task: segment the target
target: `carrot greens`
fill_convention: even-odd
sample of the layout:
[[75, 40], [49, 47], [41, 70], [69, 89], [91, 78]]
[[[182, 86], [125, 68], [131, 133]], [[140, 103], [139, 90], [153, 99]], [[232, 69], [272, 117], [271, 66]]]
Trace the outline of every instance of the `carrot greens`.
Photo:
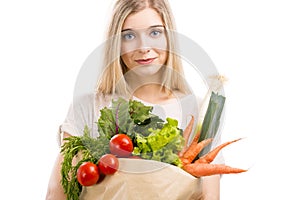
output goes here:
[[[104, 136], [96, 138], [90, 137], [90, 133], [88, 128], [86, 125], [83, 136], [74, 136], [68, 137], [64, 139], [65, 141], [61, 149], [61, 152], [64, 158], [61, 167], [61, 172], [62, 178], [61, 183], [63, 187], [64, 192], [67, 196], [67, 200], [79, 200], [79, 196], [83, 187], [77, 182], [76, 176], [77, 170], [82, 163], [88, 161], [95, 163], [97, 163], [98, 159], [104, 154], [109, 152], [109, 142], [108, 138], [104, 137]], [[73, 162], [75, 158], [75, 163]]]

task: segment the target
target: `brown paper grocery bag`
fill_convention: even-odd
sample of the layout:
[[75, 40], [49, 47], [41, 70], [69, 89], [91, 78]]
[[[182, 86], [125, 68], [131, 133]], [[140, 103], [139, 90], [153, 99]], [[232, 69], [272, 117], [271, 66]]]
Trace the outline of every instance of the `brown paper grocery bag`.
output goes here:
[[137, 159], [120, 158], [119, 160], [120, 164], [119, 169], [114, 175], [107, 175], [102, 182], [95, 185], [83, 188], [80, 198], [82, 200], [163, 200], [189, 200], [200, 199], [201, 193], [201, 178], [196, 178], [186, 172], [178, 167], [157, 161]]

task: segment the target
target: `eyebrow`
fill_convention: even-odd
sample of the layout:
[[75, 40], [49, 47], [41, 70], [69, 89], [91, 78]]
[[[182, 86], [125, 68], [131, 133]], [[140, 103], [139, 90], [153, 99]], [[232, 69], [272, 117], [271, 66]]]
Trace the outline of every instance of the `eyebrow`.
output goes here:
[[[153, 25], [149, 27], [148, 28], [148, 29], [152, 28], [163, 27], [164, 29], [164, 25]], [[127, 29], [124, 29], [120, 32], [130, 31], [134, 30], [130, 28]]]

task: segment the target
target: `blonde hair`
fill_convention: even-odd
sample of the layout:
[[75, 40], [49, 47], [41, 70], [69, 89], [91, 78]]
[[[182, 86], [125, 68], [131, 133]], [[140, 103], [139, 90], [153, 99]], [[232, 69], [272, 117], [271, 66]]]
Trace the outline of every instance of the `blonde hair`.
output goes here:
[[162, 82], [162, 89], [169, 88], [167, 89], [173, 91], [175, 90], [181, 93], [186, 94], [190, 93], [189, 88], [184, 78], [184, 76], [181, 59], [176, 53], [177, 46], [176, 35], [174, 32], [176, 29], [172, 12], [169, 4], [167, 0], [117, 0], [113, 10], [113, 14], [109, 26], [107, 34], [107, 39], [105, 49], [104, 70], [101, 77], [98, 81], [97, 92], [104, 94], [116, 94], [125, 96], [130, 93], [130, 89], [123, 75], [127, 70], [127, 68], [121, 58], [121, 35], [122, 27], [128, 15], [141, 11], [146, 8], [153, 8], [161, 17], [167, 32], [168, 55], [166, 65], [167, 67], [171, 67], [172, 70], [165, 70]]

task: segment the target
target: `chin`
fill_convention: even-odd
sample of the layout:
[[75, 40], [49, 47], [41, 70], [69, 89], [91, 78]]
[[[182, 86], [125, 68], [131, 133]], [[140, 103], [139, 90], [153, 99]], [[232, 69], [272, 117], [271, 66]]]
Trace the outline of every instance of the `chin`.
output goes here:
[[162, 70], [162, 65], [140, 65], [142, 66], [135, 67], [132, 71], [136, 74], [140, 76], [148, 77], [150, 76], [157, 75], [160, 70], [161, 68]]

